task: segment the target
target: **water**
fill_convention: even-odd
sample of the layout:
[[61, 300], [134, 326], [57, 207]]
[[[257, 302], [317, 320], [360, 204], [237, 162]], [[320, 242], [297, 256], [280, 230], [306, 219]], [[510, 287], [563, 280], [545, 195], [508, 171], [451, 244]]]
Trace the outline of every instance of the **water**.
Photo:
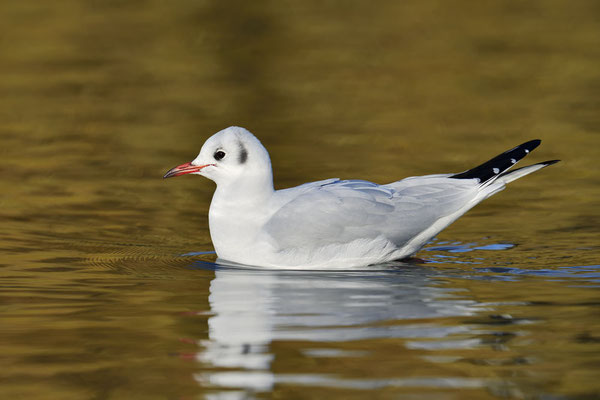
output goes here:
[[[599, 280], [600, 116], [600, 26], [597, 2], [460, 3], [430, 2], [259, 3], [237, 2], [67, 2], [3, 2], [0, 42], [0, 206], [0, 398], [91, 399], [401, 398], [406, 399], [591, 399], [600, 396]], [[174, 165], [192, 160], [208, 135], [233, 123], [249, 127], [271, 151], [277, 188], [335, 176], [387, 182], [411, 175], [464, 170], [530, 138], [544, 140], [527, 162], [559, 158], [564, 161], [512, 184], [448, 228], [410, 263], [393, 263], [359, 270], [313, 271], [243, 269], [214, 264], [206, 216], [214, 184], [194, 176], [163, 181], [160, 176]]]

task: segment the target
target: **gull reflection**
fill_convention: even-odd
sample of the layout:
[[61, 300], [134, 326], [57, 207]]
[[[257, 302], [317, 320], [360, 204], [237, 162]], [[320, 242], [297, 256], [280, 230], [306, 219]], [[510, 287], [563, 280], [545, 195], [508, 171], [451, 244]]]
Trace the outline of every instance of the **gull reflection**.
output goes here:
[[[209, 319], [209, 339], [201, 343], [203, 348], [197, 358], [211, 368], [225, 368], [229, 370], [198, 374], [196, 378], [204, 385], [241, 389], [268, 390], [277, 382], [300, 379], [273, 374], [270, 369], [275, 354], [269, 349], [272, 342], [280, 340], [298, 340], [319, 343], [305, 355], [310, 356], [326, 354], [332, 350], [317, 348], [325, 343], [384, 338], [407, 338], [406, 346], [422, 347], [453, 334], [468, 332], [470, 328], [463, 324], [450, 326], [431, 322], [434, 318], [475, 315], [484, 307], [473, 300], [465, 299], [461, 292], [439, 286], [439, 273], [421, 266], [394, 263], [375, 270], [328, 271], [270, 270], [217, 266], [210, 287], [209, 301], [212, 315]], [[478, 344], [472, 340], [462, 342], [453, 340], [451, 345], [470, 347]], [[334, 351], [334, 357], [344, 356], [343, 351]]]

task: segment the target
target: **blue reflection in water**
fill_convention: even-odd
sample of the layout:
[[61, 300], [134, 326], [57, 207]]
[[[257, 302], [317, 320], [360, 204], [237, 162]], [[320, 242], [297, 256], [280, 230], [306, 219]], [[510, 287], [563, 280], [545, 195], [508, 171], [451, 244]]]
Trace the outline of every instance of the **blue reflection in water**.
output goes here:
[[445, 242], [444, 242], [434, 242], [435, 244], [431, 246], [424, 248], [423, 251], [446, 251], [452, 253], [458, 253], [469, 252], [479, 250], [492, 250], [490, 251], [506, 250], [515, 247], [515, 245], [510, 243], [496, 243], [484, 245], [479, 245], [476, 243]]

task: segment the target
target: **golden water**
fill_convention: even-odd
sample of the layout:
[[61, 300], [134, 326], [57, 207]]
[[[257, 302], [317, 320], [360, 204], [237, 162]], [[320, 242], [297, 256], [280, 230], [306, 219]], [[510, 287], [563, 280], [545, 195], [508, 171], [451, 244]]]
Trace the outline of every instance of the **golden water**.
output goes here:
[[[0, 222], [0, 399], [243, 399], [247, 398], [414, 399], [592, 399], [600, 395], [599, 253], [600, 139], [600, 8], [596, 1], [460, 2], [429, 1], [343, 2], [74, 1], [0, 2]], [[215, 266], [206, 219], [213, 183], [194, 176], [162, 181], [161, 175], [173, 166], [193, 159], [206, 137], [233, 123], [253, 130], [271, 152], [278, 188], [329, 177], [358, 178], [387, 182], [411, 175], [465, 170], [529, 138], [544, 140], [527, 162], [559, 158], [564, 161], [517, 182], [445, 230], [419, 257], [428, 262], [384, 266], [361, 271], [250, 271]]]

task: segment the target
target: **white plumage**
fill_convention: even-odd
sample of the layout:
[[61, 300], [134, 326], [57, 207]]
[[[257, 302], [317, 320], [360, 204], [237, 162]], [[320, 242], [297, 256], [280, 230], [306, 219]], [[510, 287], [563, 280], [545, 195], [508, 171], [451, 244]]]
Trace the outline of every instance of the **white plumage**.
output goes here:
[[230, 127], [217, 133], [208, 139], [195, 160], [171, 169], [164, 178], [192, 173], [202, 175], [216, 182], [217, 186], [210, 206], [209, 219], [211, 237], [218, 257], [232, 262], [258, 266], [327, 268], [361, 266], [405, 258], [413, 255], [433, 237], [476, 204], [503, 189], [505, 184], [553, 163], [558, 160], [544, 162], [508, 172], [506, 171], [539, 144], [539, 140], [530, 141], [514, 148], [471, 170], [458, 174], [443, 174], [414, 177], [383, 185], [361, 180], [347, 180], [331, 179], [304, 184], [293, 188], [275, 191], [273, 187], [272, 171], [269, 155], [258, 139], [244, 128]]

